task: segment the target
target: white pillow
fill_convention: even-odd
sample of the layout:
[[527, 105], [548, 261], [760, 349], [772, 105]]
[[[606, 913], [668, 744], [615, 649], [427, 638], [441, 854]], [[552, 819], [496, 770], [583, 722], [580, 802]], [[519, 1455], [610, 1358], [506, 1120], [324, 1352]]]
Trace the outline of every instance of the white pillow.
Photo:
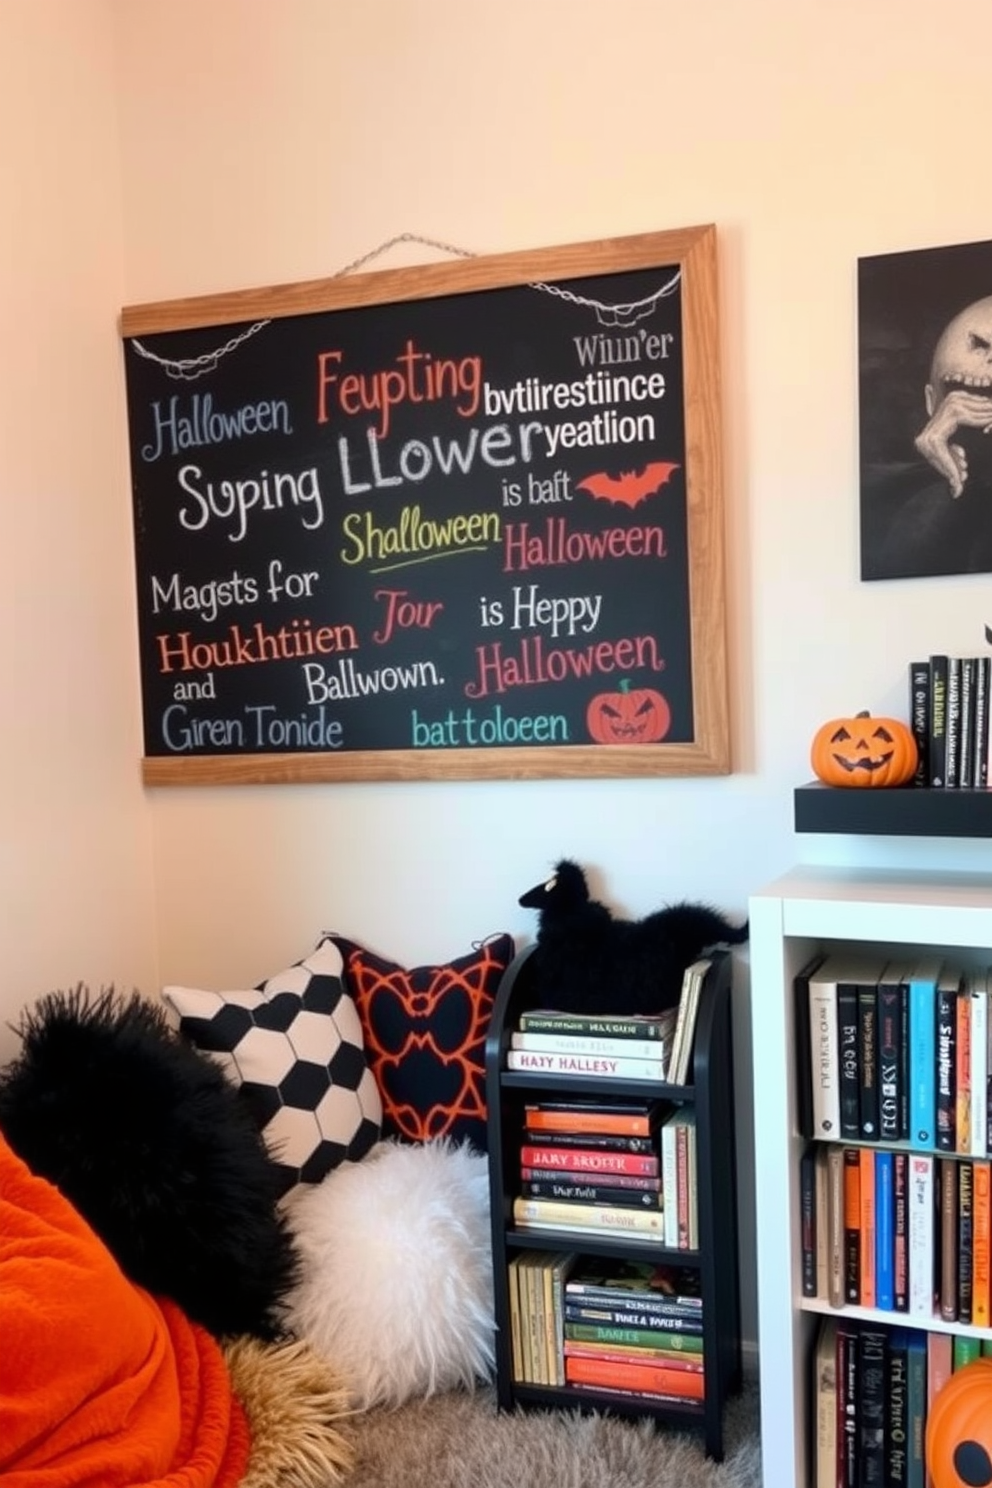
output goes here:
[[424, 1397], [490, 1377], [494, 1366], [494, 1320], [487, 1156], [443, 1138], [408, 1146], [390, 1139], [380, 1143], [362, 1164], [335, 1169], [318, 1187], [296, 1189], [285, 1210], [302, 1261], [300, 1281], [287, 1297], [287, 1324], [342, 1375], [356, 1408], [399, 1404], [414, 1396]]

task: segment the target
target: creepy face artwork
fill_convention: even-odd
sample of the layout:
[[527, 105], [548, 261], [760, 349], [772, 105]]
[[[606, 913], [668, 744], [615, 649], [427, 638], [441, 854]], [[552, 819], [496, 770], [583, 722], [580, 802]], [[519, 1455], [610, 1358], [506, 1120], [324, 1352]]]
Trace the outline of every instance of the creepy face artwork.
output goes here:
[[861, 503], [861, 577], [865, 580], [992, 571], [992, 242], [863, 258], [858, 265], [859, 391]]

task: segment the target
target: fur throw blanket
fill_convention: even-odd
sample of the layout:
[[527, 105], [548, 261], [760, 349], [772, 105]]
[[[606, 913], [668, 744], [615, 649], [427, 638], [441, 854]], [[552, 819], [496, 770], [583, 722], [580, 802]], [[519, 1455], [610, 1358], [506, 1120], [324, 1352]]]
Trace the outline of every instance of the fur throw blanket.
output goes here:
[[242, 1480], [249, 1455], [249, 1432], [243, 1410], [233, 1395], [224, 1358], [216, 1341], [168, 1300], [159, 1300], [127, 1279], [101, 1240], [52, 1183], [33, 1174], [0, 1135], [0, 1476], [6, 1488], [119, 1488], [140, 1483], [145, 1488], [232, 1488]]

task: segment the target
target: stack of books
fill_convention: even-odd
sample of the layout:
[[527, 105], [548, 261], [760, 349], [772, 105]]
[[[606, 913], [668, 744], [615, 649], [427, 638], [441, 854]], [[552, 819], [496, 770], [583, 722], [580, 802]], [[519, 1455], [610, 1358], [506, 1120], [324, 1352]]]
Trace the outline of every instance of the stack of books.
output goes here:
[[703, 1313], [698, 1274], [691, 1269], [626, 1260], [606, 1261], [582, 1260], [571, 1267], [564, 1288], [563, 1350], [565, 1383], [574, 1389], [626, 1395], [647, 1395], [674, 1403], [701, 1402], [704, 1398]]
[[540, 1101], [525, 1105], [523, 1138], [520, 1151], [521, 1191], [513, 1205], [513, 1220], [518, 1227], [580, 1232], [619, 1232], [637, 1238], [664, 1242], [665, 1224], [659, 1128], [672, 1109], [660, 1099], [626, 1100], [612, 1103], [578, 1099], [571, 1101]]
[[689, 1075], [700, 996], [713, 959], [704, 957], [691, 964], [684, 972], [679, 1005], [652, 1016], [620, 1015], [582, 1015], [549, 1008], [523, 1012], [512, 1035], [506, 1061], [508, 1070], [598, 1077], [603, 1079], [648, 1080], [684, 1085]]
[[649, 1079], [663, 1082], [667, 1076], [679, 1010], [672, 1008], [654, 1017], [638, 1016], [577, 1015], [551, 1009], [523, 1012], [512, 1035], [506, 1064], [509, 1070], [534, 1071], [619, 1079]]
[[938, 653], [909, 665], [910, 719], [919, 754], [914, 784], [946, 788], [984, 788], [989, 784], [990, 717], [989, 712], [991, 657], [985, 656], [963, 658]]

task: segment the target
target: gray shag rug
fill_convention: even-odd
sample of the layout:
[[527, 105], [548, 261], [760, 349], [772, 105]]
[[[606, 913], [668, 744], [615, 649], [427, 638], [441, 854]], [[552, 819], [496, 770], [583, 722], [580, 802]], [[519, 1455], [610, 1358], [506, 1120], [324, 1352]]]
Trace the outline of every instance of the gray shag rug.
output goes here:
[[704, 1455], [701, 1433], [685, 1433], [653, 1422], [577, 1412], [531, 1410], [499, 1413], [492, 1388], [445, 1394], [413, 1402], [396, 1409], [375, 1409], [352, 1418], [350, 1432], [358, 1452], [355, 1470], [347, 1474], [341, 1488], [761, 1488], [760, 1434], [757, 1389], [749, 1384], [740, 1396], [731, 1398], [725, 1418], [725, 1458], [719, 1465]]

